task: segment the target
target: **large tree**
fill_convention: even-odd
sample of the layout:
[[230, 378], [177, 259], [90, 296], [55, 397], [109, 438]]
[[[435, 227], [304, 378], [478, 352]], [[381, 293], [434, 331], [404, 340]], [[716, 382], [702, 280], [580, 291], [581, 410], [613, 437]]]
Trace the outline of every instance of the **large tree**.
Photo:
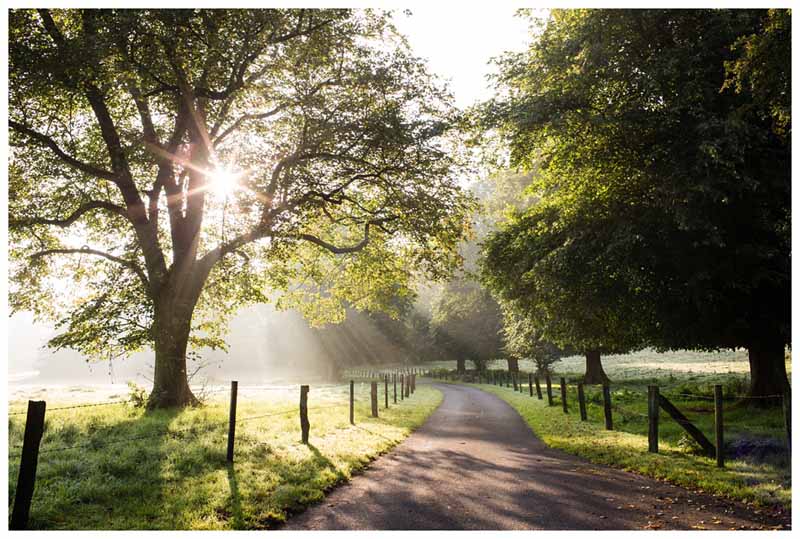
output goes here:
[[543, 31], [527, 52], [504, 58], [499, 83], [505, 94], [489, 107], [489, 122], [509, 138], [513, 164], [524, 168], [543, 161], [536, 187], [546, 200], [546, 207], [519, 218], [512, 228], [538, 246], [556, 240], [533, 264], [560, 256], [562, 269], [578, 268], [587, 275], [564, 290], [573, 292], [590, 285], [603, 296], [613, 298], [623, 321], [634, 325], [641, 338], [660, 348], [692, 348], [747, 347], [750, 357], [752, 395], [780, 394], [787, 384], [783, 347], [790, 343], [790, 18], [786, 10], [554, 10]]
[[11, 10], [9, 17], [10, 214], [11, 308], [58, 320], [61, 333], [49, 343], [99, 357], [151, 347], [156, 355], [151, 406], [187, 405], [195, 401], [186, 379], [187, 353], [193, 348], [222, 346], [226, 317], [242, 304], [266, 300], [278, 290], [280, 307], [297, 306], [315, 322], [342, 318], [344, 302], [358, 309], [380, 308], [408, 286], [415, 271], [438, 277], [458, 263], [456, 249], [472, 202], [457, 185], [458, 153], [447, 128], [454, 116], [450, 99], [394, 30], [388, 15], [367, 10]]

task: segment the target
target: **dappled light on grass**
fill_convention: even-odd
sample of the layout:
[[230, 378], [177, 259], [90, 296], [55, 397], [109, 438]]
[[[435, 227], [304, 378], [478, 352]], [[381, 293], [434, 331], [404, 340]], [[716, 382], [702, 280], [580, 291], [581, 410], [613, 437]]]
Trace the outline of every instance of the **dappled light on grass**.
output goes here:
[[[41, 454], [31, 514], [32, 529], [194, 529], [271, 528], [284, 521], [287, 515], [323, 497], [324, 492], [403, 439], [429, 415], [441, 401], [441, 392], [428, 386], [418, 386], [414, 396], [385, 410], [381, 402], [379, 419], [369, 418], [369, 384], [356, 384], [356, 427], [348, 423], [347, 386], [312, 386], [309, 396], [310, 444], [304, 447], [300, 442], [297, 389], [281, 388], [277, 391], [239, 389], [235, 458], [232, 467], [225, 460], [228, 411], [227, 396], [220, 393], [204, 407], [179, 411], [156, 411], [147, 414], [125, 405], [71, 410], [66, 415], [54, 414], [48, 417], [42, 450], [95, 441], [99, 444], [138, 435], [157, 434], [150, 439], [89, 449], [76, 449]], [[21, 444], [25, 416], [12, 416], [9, 422], [9, 450]], [[19, 464], [18, 457], [9, 457], [9, 497], [13, 500]], [[172, 436], [157, 436], [158, 432], [167, 428], [177, 432]], [[269, 417], [247, 421], [248, 417], [272, 413]]]
[[[592, 461], [644, 474], [682, 486], [766, 506], [780, 504], [787, 508], [791, 507], [791, 486], [790, 467], [785, 458], [759, 463], [748, 460], [728, 460], [724, 469], [717, 468], [713, 459], [698, 455], [677, 444], [683, 430], [662, 412], [659, 427], [659, 454], [648, 453], [647, 423], [646, 416], [646, 399], [640, 399], [641, 403], [629, 401], [616, 402], [612, 393], [614, 407], [614, 431], [605, 431], [602, 419], [602, 407], [588, 403], [589, 422], [579, 421], [574, 388], [570, 388], [570, 415], [563, 414], [558, 396], [554, 407], [548, 407], [546, 401], [491, 385], [482, 385], [481, 388], [497, 395], [510, 403], [522, 416], [532, 429], [547, 445], [587, 458]], [[738, 431], [736, 424], [743, 419], [733, 414], [726, 419], [726, 435], [732, 439]], [[714, 432], [707, 426], [708, 419], [700, 415], [690, 415], [690, 419], [709, 435]], [[762, 412], [768, 424], [777, 423], [780, 410]], [[628, 411], [627, 417], [619, 415], [620, 406]]]

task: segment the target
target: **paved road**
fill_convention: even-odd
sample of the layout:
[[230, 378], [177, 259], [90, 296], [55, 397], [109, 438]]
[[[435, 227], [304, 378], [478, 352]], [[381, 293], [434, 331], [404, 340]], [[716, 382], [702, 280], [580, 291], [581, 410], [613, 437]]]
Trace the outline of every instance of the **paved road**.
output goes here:
[[[546, 529], [640, 529], [644, 528], [689, 529], [696, 527], [719, 529], [768, 527], [779, 523], [775, 518], [756, 513], [744, 506], [694, 493], [633, 474], [590, 463], [546, 446], [534, 434], [513, 408], [497, 397], [474, 388], [445, 384], [436, 384], [444, 393], [444, 401], [423, 426], [390, 453], [378, 459], [362, 474], [332, 491], [321, 503], [290, 519], [285, 529], [307, 530], [416, 529], [474, 529], [497, 530]], [[782, 516], [780, 522], [789, 524], [789, 516]]]

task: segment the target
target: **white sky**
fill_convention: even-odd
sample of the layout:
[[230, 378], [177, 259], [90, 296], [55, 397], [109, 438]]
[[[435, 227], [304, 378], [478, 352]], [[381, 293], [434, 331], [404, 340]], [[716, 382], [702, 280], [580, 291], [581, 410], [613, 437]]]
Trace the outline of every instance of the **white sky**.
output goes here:
[[407, 37], [416, 54], [428, 60], [431, 71], [448, 81], [458, 106], [462, 108], [489, 97], [490, 93], [485, 77], [493, 69], [488, 63], [490, 59], [507, 51], [519, 51], [524, 49], [529, 40], [527, 20], [515, 16], [516, 7], [486, 3], [480, 6], [468, 6], [462, 9], [442, 3], [428, 7], [413, 7], [410, 17], [399, 11], [394, 18], [398, 30]]

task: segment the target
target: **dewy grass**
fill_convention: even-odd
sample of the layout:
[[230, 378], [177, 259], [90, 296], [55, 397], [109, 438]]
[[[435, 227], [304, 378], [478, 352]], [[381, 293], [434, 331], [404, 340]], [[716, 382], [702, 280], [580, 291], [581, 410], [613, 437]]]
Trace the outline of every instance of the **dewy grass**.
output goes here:
[[[681, 486], [765, 506], [782, 505], [788, 509], [791, 505], [791, 486], [790, 465], [785, 454], [772, 461], [757, 463], [744, 460], [728, 460], [724, 469], [717, 468], [715, 460], [698, 454], [693, 442], [688, 443], [682, 429], [662, 411], [660, 417], [658, 454], [648, 453], [646, 395], [622, 387], [612, 394], [614, 431], [605, 430], [599, 388], [587, 388], [588, 422], [580, 422], [575, 386], [568, 388], [568, 415], [562, 409], [557, 378], [553, 387], [555, 406], [548, 407], [546, 395], [541, 401], [529, 395], [527, 383], [523, 394], [508, 388], [484, 384], [477, 386], [502, 398], [515, 408], [536, 434], [548, 445], [596, 462], [640, 473]], [[757, 411], [735, 406], [725, 412], [725, 433], [729, 440], [744, 433], [781, 436], [782, 418], [780, 410]], [[699, 427], [713, 443], [713, 405], [701, 400], [676, 400], [672, 401]], [[759, 413], [757, 420], [752, 414]]]
[[[443, 400], [440, 391], [422, 384], [410, 398], [384, 409], [383, 384], [379, 385], [379, 419], [370, 418], [369, 384], [356, 384], [356, 426], [349, 425], [347, 386], [312, 387], [309, 395], [310, 445], [301, 445], [298, 410], [299, 390], [281, 393], [248, 391], [240, 387], [237, 414], [235, 462], [229, 466], [226, 461], [228, 409], [226, 393], [203, 407], [178, 411], [159, 411], [148, 413], [123, 405], [54, 411], [47, 414], [29, 526], [35, 529], [254, 529], [275, 527], [290, 514], [322, 498], [327, 490], [349, 477], [410, 434]], [[25, 414], [9, 416], [9, 503], [13, 505]], [[110, 442], [136, 437], [144, 438], [105, 446]], [[89, 446], [50, 452], [63, 446]], [[167, 429], [174, 434], [159, 434]], [[47, 403], [54, 409], [59, 403]]]
[[[749, 371], [748, 351], [742, 349], [710, 352], [683, 350], [660, 352], [650, 349], [645, 349], [640, 351], [624, 354], [612, 354], [602, 356], [602, 363], [605, 371], [613, 382], [623, 382], [631, 380], [654, 381], [677, 383], [713, 382], [722, 379], [729, 381], [737, 378], [746, 388]], [[585, 357], [580, 355], [564, 357], [553, 365], [554, 377], [562, 376], [575, 377], [582, 376], [585, 370]], [[454, 369], [455, 361], [438, 361], [422, 365], [422, 368], [435, 369]], [[532, 360], [519, 360], [519, 369], [526, 372], [537, 370]], [[494, 360], [487, 363], [486, 369], [507, 369], [506, 360]], [[791, 374], [791, 365], [790, 350], [786, 349], [786, 370]], [[474, 367], [467, 362], [469, 368]]]

